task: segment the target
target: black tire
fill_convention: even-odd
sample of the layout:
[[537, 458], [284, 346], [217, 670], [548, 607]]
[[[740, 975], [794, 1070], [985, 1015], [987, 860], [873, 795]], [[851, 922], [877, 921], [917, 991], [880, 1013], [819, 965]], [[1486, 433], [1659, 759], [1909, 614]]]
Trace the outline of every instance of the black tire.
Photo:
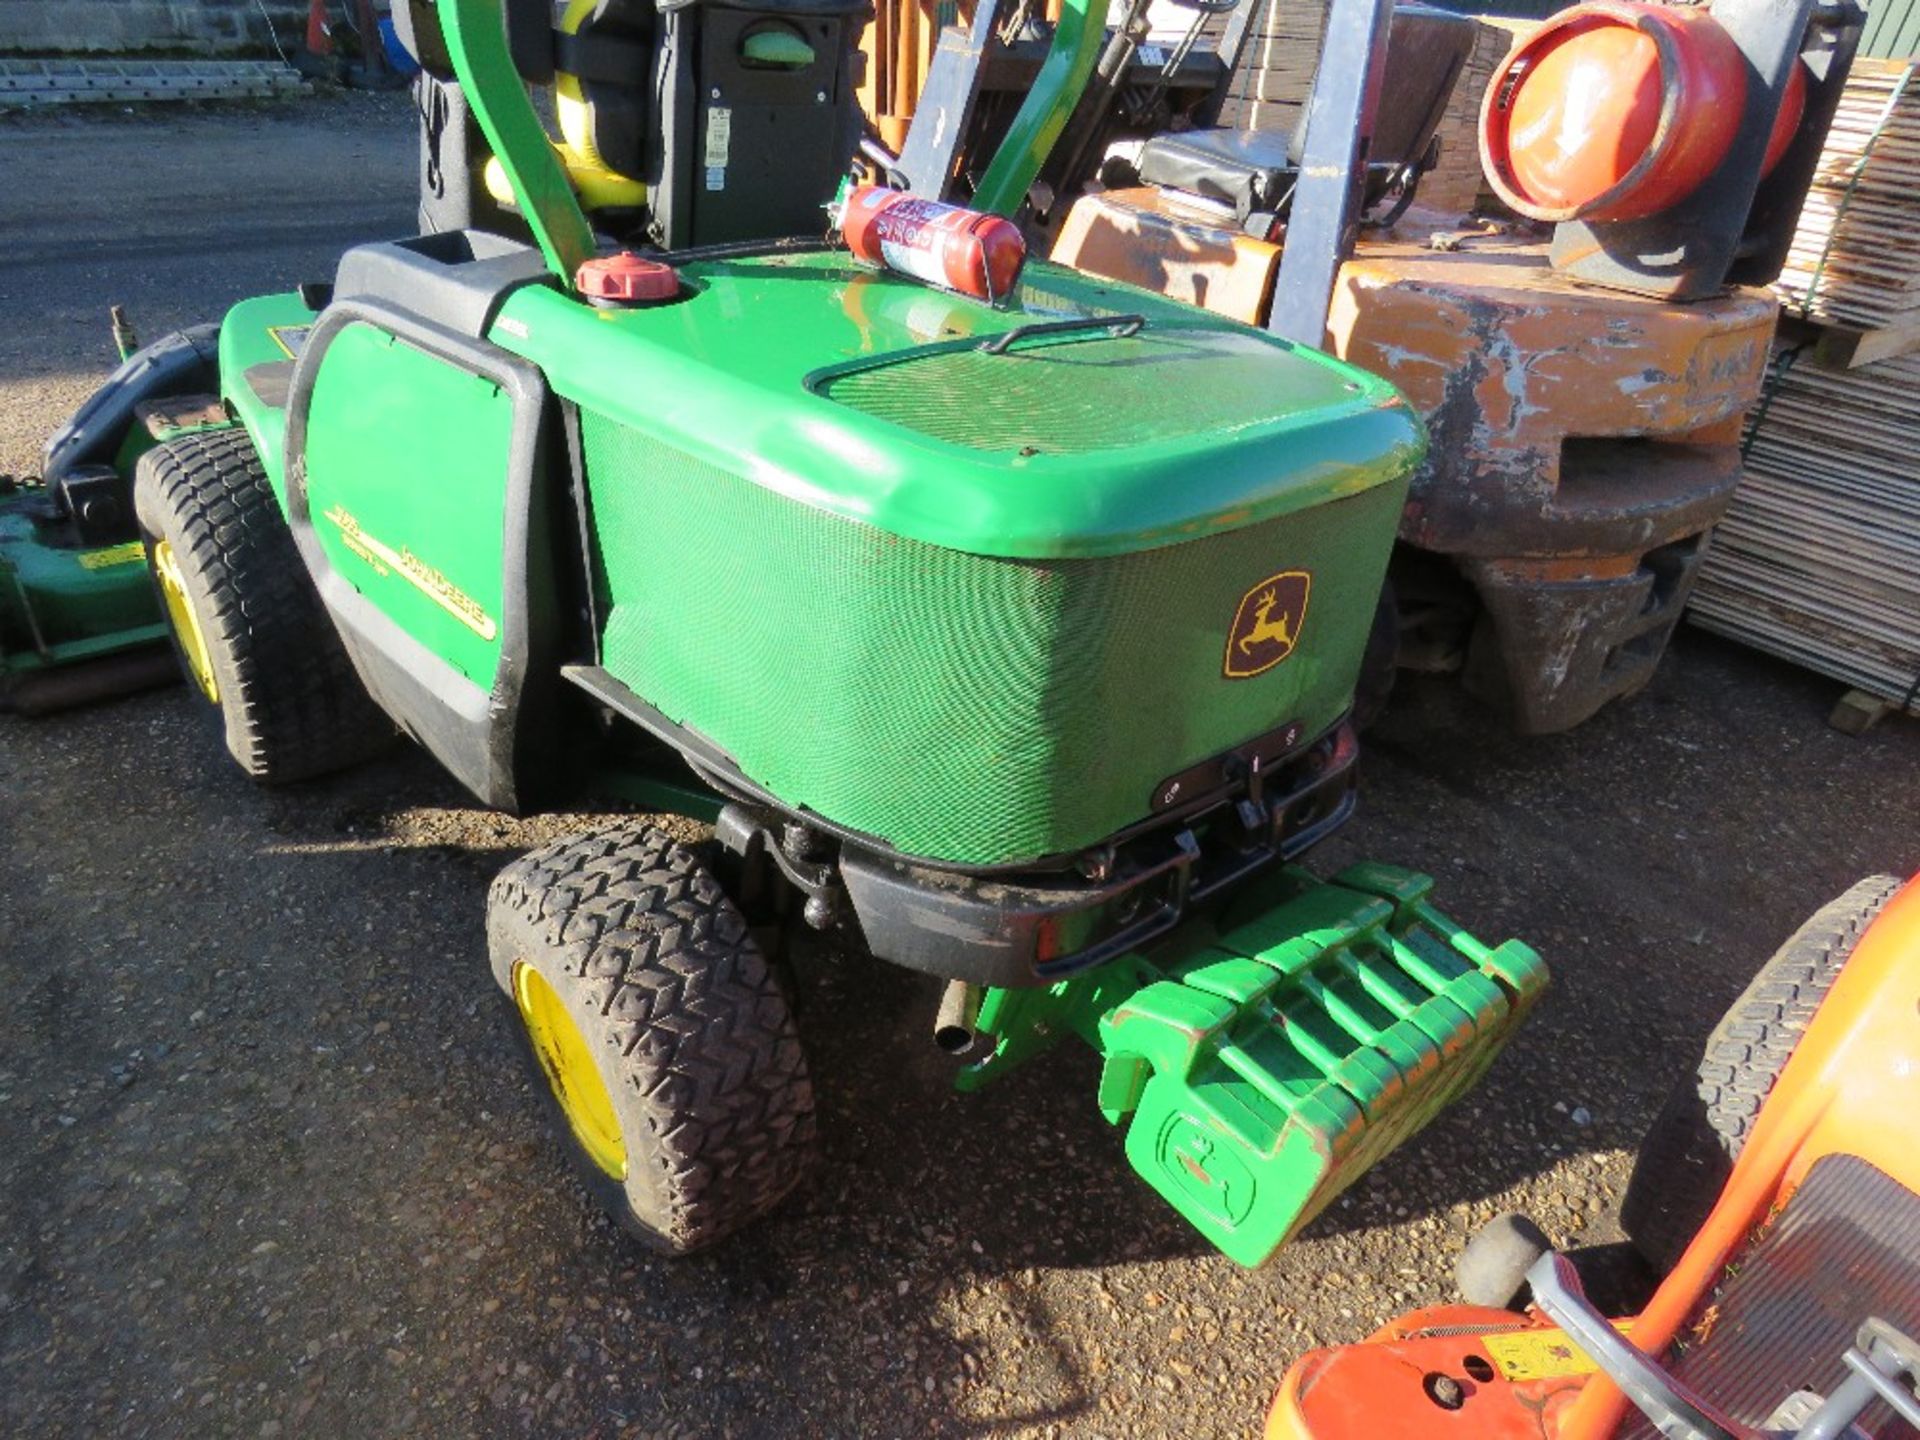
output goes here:
[[[627, 1230], [655, 1249], [678, 1255], [712, 1244], [769, 1211], [799, 1184], [813, 1162], [817, 1141], [813, 1093], [792, 1009], [738, 910], [698, 855], [650, 828], [619, 827], [572, 837], [535, 850], [502, 870], [489, 891], [488, 938], [494, 976], [515, 1007], [516, 1028], [586, 1186]], [[610, 1098], [624, 1152], [624, 1178], [597, 1164], [573, 1128], [515, 998], [521, 966], [545, 980], [578, 1032]]]
[[[366, 693], [311, 583], [260, 462], [244, 431], [236, 428], [181, 436], [156, 446], [138, 460], [133, 488], [135, 508], [162, 613], [169, 611], [156, 560], [157, 547], [167, 544], [215, 681], [227, 747], [241, 768], [259, 783], [276, 784], [312, 778], [367, 759], [394, 739], [395, 729]], [[169, 624], [175, 650], [195, 694], [202, 694], [177, 626]]]
[[1386, 711], [1396, 683], [1400, 627], [1396, 598], [1392, 583], [1383, 584], [1369, 632], [1356, 685], [1353, 707], [1353, 723], [1357, 732], [1366, 733]]
[[1865, 929], [1900, 885], [1893, 877], [1877, 876], [1863, 880], [1815, 913], [1767, 962], [1710, 1035], [1695, 1073], [1679, 1081], [1643, 1139], [1622, 1205], [1621, 1225], [1643, 1257], [1663, 1274], [1678, 1260], [1716, 1201], [1772, 1087]]

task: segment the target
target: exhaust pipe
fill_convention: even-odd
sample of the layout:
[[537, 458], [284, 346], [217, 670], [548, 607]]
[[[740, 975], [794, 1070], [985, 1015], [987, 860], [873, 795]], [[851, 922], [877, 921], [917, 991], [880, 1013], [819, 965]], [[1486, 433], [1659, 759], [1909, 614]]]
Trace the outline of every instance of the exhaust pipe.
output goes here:
[[980, 986], [954, 979], [944, 989], [936, 1015], [933, 1032], [934, 1043], [949, 1055], [960, 1055], [972, 1048], [977, 1038], [976, 1025], [982, 997]]

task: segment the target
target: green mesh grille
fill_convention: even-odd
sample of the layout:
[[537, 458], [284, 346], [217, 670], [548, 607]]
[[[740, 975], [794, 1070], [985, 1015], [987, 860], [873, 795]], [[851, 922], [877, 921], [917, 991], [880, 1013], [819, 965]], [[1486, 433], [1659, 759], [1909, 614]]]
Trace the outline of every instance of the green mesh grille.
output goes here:
[[[831, 377], [819, 389], [838, 403], [943, 441], [982, 450], [1069, 454], [1124, 448], [1240, 426], [1272, 417], [1275, 404], [1275, 345], [1262, 337], [1222, 330], [1151, 328], [1131, 337], [1034, 337], [996, 355], [973, 346], [918, 354]], [[1297, 377], [1327, 392], [1307, 399], [1337, 399], [1347, 386], [1335, 372]]]
[[[1347, 706], [1399, 508], [1400, 486], [1380, 486], [1329, 506], [1188, 543], [1110, 558], [1041, 562], [986, 558], [913, 541], [785, 499], [588, 412], [582, 428], [605, 614], [602, 664], [646, 701], [725, 748], [751, 777], [782, 799], [918, 855], [969, 864], [1007, 863], [1080, 848], [1146, 816], [1155, 783], [1193, 763], [1297, 718], [1317, 730]], [[1290, 567], [1313, 570], [1313, 598], [1294, 655], [1250, 681], [1221, 677], [1226, 632], [1248, 587]]]

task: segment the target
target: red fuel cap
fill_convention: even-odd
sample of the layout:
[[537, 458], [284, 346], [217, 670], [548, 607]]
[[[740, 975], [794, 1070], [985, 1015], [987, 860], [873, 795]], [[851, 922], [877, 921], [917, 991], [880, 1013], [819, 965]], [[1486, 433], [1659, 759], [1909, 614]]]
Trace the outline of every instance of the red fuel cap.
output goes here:
[[575, 287], [579, 294], [590, 300], [632, 304], [646, 304], [675, 298], [679, 292], [678, 276], [670, 265], [623, 251], [612, 255], [589, 259], [580, 266], [575, 277]]

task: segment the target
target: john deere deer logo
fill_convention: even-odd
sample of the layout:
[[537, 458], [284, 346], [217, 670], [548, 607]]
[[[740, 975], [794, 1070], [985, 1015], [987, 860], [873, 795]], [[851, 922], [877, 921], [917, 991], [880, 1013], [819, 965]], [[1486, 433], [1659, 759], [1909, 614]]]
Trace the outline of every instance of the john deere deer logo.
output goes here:
[[1226, 678], [1246, 678], [1258, 675], [1283, 662], [1295, 650], [1308, 605], [1311, 582], [1310, 573], [1296, 570], [1278, 573], [1258, 583], [1244, 594], [1229, 633], [1223, 669]]

